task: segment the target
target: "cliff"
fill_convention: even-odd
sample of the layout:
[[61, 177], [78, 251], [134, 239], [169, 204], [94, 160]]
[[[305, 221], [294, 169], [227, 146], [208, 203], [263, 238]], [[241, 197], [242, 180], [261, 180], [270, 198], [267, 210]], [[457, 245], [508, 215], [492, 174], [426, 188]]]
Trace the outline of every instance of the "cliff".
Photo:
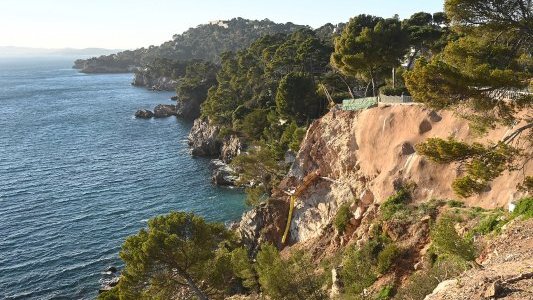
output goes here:
[[132, 82], [133, 86], [145, 87], [152, 90], [165, 91], [175, 91], [178, 81], [169, 77], [165, 76], [156, 76], [151, 73], [141, 70], [137, 70], [134, 74], [134, 78]]
[[[403, 183], [412, 183], [416, 185], [413, 197], [414, 203], [422, 203], [432, 199], [457, 199], [451, 188], [451, 181], [462, 173], [456, 165], [439, 165], [420, 156], [414, 151], [414, 146], [430, 137], [446, 138], [452, 136], [459, 140], [486, 143], [500, 140], [509, 128], [498, 128], [481, 137], [476, 137], [465, 120], [457, 118], [450, 112], [435, 112], [418, 105], [395, 105], [378, 107], [361, 111], [332, 111], [313, 123], [309, 128], [294, 164], [274, 195], [280, 201], [285, 201], [288, 208], [288, 197], [281, 192], [299, 187], [306, 175], [318, 171], [322, 178], [314, 182], [298, 197], [290, 228], [290, 243], [305, 242], [321, 236], [329, 228], [341, 204], [359, 200], [359, 214], [365, 213], [368, 207], [382, 203], [389, 196]], [[525, 174], [530, 174], [533, 170], [533, 162], [527, 162], [521, 171], [505, 172], [491, 184], [490, 189], [479, 195], [464, 199], [466, 205], [487, 208], [506, 207], [511, 200], [519, 199], [523, 194], [517, 192], [516, 184], [523, 181]], [[266, 235], [280, 239], [281, 235], [279, 228], [265, 227], [261, 231]], [[261, 219], [256, 223], [264, 223]], [[279, 243], [278, 239], [271, 242]]]

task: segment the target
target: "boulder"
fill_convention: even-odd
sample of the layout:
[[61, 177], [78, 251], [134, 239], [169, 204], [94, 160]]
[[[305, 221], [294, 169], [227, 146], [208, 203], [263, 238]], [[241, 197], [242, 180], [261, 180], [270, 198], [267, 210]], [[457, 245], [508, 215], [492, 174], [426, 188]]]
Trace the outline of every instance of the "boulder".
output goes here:
[[179, 100], [178, 99], [178, 96], [172, 96], [170, 99], [170, 100], [175, 101]]
[[157, 118], [162, 118], [176, 115], [176, 107], [175, 105], [171, 105], [159, 104], [154, 109], [154, 117]]
[[144, 109], [140, 109], [135, 113], [135, 117], [137, 118], [148, 119], [153, 117], [154, 115], [152, 111]]

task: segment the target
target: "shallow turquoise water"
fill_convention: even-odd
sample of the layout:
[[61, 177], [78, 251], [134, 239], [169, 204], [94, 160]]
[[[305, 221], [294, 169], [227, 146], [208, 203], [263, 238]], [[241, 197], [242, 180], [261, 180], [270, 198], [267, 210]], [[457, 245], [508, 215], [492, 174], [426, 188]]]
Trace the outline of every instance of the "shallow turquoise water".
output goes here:
[[186, 139], [191, 124], [174, 118], [146, 120], [133, 119], [133, 114], [137, 108], [152, 108], [159, 103], [172, 103], [168, 99], [173, 93], [148, 91], [130, 86], [131, 74], [105, 75], [85, 75], [71, 69], [72, 59], [0, 60], [0, 299], [90, 299], [96, 296], [102, 271], [109, 265], [119, 265], [118, 252], [124, 238], [145, 226], [148, 218], [174, 210], [194, 211], [210, 220], [229, 221], [237, 219], [245, 210], [241, 191], [218, 188], [210, 184], [208, 160], [189, 157]]

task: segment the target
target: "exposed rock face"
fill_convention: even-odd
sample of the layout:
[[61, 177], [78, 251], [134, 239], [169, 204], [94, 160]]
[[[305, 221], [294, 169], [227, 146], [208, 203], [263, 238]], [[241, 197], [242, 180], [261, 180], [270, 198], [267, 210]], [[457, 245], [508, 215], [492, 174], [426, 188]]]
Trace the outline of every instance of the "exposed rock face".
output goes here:
[[168, 77], [154, 77], [143, 70], [140, 70], [135, 72], [133, 81], [131, 85], [137, 86], [146, 87], [152, 90], [169, 91], [174, 91], [178, 83], [179, 82]]
[[288, 212], [288, 203], [277, 200], [270, 200], [264, 203], [263, 203], [244, 214], [240, 222], [237, 232], [242, 242], [251, 251], [252, 255], [258, 252], [260, 243], [268, 241], [274, 243], [276, 246], [281, 247], [279, 236], [282, 236], [285, 225], [286, 216]]
[[148, 119], [153, 117], [153, 112], [149, 110], [144, 109], [140, 109], [135, 113], [135, 117], [137, 118]]
[[224, 138], [222, 143], [221, 150], [221, 160], [227, 163], [231, 162], [232, 159], [241, 153], [243, 146], [239, 137], [235, 135], [231, 135], [229, 136]]
[[210, 125], [208, 119], [196, 119], [190, 132], [188, 138], [188, 143], [191, 148], [191, 154], [194, 156], [209, 157], [218, 158], [221, 152], [221, 147], [222, 143], [218, 137], [219, 129], [217, 126]]
[[190, 100], [186, 101], [181, 99], [177, 99], [176, 105], [177, 107], [177, 115], [183, 118], [191, 120], [198, 118], [200, 115], [200, 108], [201, 102], [194, 101]]
[[153, 116], [156, 118], [162, 118], [176, 115], [176, 106], [174, 105], [170, 105], [158, 104], [154, 109]]
[[234, 170], [228, 165], [221, 160], [215, 159], [217, 160], [212, 160], [210, 164], [213, 171], [212, 180], [213, 183], [220, 186], [234, 186], [238, 178], [238, 177]]
[[[378, 107], [360, 111], [333, 111], [313, 123], [310, 127], [288, 175], [281, 183], [274, 195], [278, 200], [288, 202], [289, 198], [280, 191], [293, 190], [302, 184], [303, 178], [312, 172], [319, 171], [321, 178], [314, 182], [298, 196], [296, 203], [290, 228], [290, 243], [303, 242], [319, 237], [327, 231], [341, 204], [360, 200], [354, 210], [361, 217], [375, 210], [366, 209], [377, 205], [393, 194], [401, 183], [412, 182], [418, 186], [413, 195], [415, 203], [424, 202], [432, 198], [443, 199], [457, 198], [451, 187], [451, 181], [461, 174], [456, 165], [440, 165], [427, 160], [414, 152], [414, 146], [430, 137], [446, 138], [452, 136], [459, 140], [485, 143], [500, 139], [509, 128], [498, 128], [481, 138], [475, 138], [471, 133], [467, 122], [454, 116], [449, 112], [436, 113], [417, 105], [393, 105], [385, 107]], [[516, 199], [522, 196], [516, 192], [516, 183], [523, 181], [523, 173], [514, 171], [504, 173], [491, 184], [491, 189], [481, 194], [464, 199], [466, 204], [490, 208], [506, 205], [510, 198]], [[525, 164], [525, 174], [531, 174], [533, 167], [533, 161]], [[284, 222], [288, 218], [280, 214]], [[398, 236], [402, 232], [392, 232]]]

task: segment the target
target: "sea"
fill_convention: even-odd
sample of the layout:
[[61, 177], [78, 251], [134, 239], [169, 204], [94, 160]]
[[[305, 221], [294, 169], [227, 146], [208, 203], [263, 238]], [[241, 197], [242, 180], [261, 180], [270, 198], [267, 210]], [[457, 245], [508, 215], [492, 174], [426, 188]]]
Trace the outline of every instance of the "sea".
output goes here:
[[123, 267], [119, 257], [120, 248], [125, 238], [145, 227], [149, 218], [172, 211], [186, 211], [196, 213], [211, 221], [228, 222], [238, 220], [246, 208], [242, 190], [215, 187], [210, 181], [209, 160], [190, 156], [186, 138], [192, 124], [175, 117], [145, 120], [134, 118], [135, 110], [142, 108], [151, 109], [158, 104], [171, 104], [172, 92], [157, 92], [131, 86], [132, 74], [83, 74], [71, 68], [74, 57], [50, 57], [46, 58], [0, 58], [0, 299], [94, 299], [109, 266]]

